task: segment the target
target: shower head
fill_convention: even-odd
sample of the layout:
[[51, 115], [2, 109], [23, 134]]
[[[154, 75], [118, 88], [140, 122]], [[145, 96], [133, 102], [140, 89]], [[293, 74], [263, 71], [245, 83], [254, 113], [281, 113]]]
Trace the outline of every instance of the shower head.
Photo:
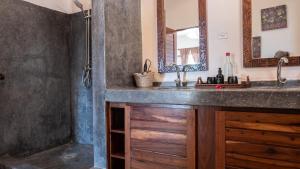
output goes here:
[[83, 11], [83, 7], [82, 3], [79, 2], [79, 0], [73, 0], [74, 4]]
[[81, 11], [84, 15], [85, 17], [86, 15], [83, 8], [83, 4], [79, 2], [81, 1], [77, 0], [73, 0], [74, 4], [80, 9], [81, 9]]

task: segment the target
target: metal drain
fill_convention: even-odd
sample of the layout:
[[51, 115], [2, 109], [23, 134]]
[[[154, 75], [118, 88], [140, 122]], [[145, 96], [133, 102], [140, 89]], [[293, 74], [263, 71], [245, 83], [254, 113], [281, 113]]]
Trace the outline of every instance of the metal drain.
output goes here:
[[67, 154], [63, 155], [63, 159], [65, 160], [69, 160], [73, 159], [77, 157], [77, 153], [69, 153], [71, 154]]

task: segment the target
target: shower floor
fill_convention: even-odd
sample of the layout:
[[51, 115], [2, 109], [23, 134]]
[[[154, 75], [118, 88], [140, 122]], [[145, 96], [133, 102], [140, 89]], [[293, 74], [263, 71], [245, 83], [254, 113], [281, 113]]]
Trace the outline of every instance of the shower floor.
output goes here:
[[83, 145], [68, 144], [49, 150], [39, 153], [33, 155], [25, 158], [21, 158], [5, 157], [0, 158], [0, 169], [89, 169], [93, 167], [93, 147], [89, 145]]

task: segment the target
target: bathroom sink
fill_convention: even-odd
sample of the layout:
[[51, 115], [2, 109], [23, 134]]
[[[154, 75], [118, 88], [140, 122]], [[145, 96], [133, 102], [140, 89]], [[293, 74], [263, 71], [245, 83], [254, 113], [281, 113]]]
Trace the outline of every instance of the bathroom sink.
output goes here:
[[168, 86], [162, 86], [160, 87], [155, 87], [152, 89], [161, 90], [183, 90], [196, 89], [193, 87], [182, 87]]
[[259, 89], [279, 89], [277, 90], [284, 89], [289, 89], [300, 88], [300, 81], [289, 81], [285, 84], [281, 86], [278, 86], [278, 83], [275, 81], [264, 81], [260, 82], [254, 82], [252, 83], [252, 87], [250, 88]]
[[300, 86], [288, 85], [281, 86], [273, 85], [268, 85], [266, 86], [254, 86], [251, 88], [264, 89], [278, 89], [278, 90], [282, 89], [286, 89], [299, 88]]
[[250, 88], [257, 89], [281, 89], [286, 88], [288, 87], [284, 87], [272, 86], [255, 86]]

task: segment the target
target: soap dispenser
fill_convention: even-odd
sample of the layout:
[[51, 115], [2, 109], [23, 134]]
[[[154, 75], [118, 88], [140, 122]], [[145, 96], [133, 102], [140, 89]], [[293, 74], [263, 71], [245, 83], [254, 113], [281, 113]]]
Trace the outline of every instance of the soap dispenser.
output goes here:
[[224, 75], [222, 74], [222, 70], [223, 69], [219, 68], [218, 73], [217, 77], [216, 75], [217, 80], [217, 84], [224, 84]]

